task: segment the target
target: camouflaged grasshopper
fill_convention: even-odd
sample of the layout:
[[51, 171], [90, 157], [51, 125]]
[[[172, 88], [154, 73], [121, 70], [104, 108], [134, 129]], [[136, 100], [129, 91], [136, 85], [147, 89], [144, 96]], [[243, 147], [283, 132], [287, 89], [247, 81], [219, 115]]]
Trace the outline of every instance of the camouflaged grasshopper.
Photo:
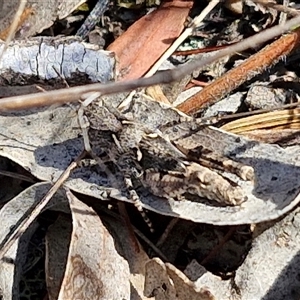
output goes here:
[[238, 205], [245, 201], [246, 197], [238, 184], [223, 176], [220, 171], [224, 170], [235, 174], [243, 180], [254, 180], [253, 168], [227, 158], [218, 155], [204, 145], [201, 141], [194, 138], [196, 132], [202, 131], [207, 125], [200, 124], [202, 121], [189, 117], [170, 107], [154, 101], [143, 94], [137, 94], [132, 98], [123, 102], [121, 94], [114, 98], [106, 97], [92, 103], [84, 113], [89, 122], [88, 139], [85, 146], [97, 159], [113, 184], [121, 185], [116, 179], [116, 175], [121, 175], [132, 200], [136, 203], [140, 211], [142, 210], [135, 186], [139, 184], [148, 189], [153, 194], [160, 197], [178, 200], [192, 197], [205, 198], [223, 205]]

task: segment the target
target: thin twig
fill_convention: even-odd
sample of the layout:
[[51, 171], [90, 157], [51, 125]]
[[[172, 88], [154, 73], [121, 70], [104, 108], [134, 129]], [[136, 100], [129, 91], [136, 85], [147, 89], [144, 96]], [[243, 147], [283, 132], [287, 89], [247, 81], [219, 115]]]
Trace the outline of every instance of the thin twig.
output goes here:
[[81, 38], [85, 39], [93, 28], [94, 28], [97, 23], [99, 19], [104, 13], [108, 8], [109, 2], [108, 0], [98, 0], [95, 6], [87, 18], [81, 26], [77, 32], [76, 35], [81, 37]]
[[300, 12], [300, 11], [286, 6], [284, 5], [278, 4], [270, 1], [260, 0], [252, 0], [255, 2], [267, 7], [269, 7], [281, 12], [283, 12], [289, 15], [294, 16], [299, 16]]
[[167, 60], [173, 53], [182, 43], [182, 42], [192, 34], [197, 26], [199, 26], [204, 19], [213, 9], [220, 1], [221, 0], [211, 0], [199, 16], [196, 17], [183, 32], [173, 43], [160, 58], [151, 68], [146, 74], [145, 77], [149, 77], [156, 73], [156, 72], [165, 60]]
[[246, 39], [238, 43], [221, 50], [207, 58], [190, 62], [183, 66], [170, 70], [160, 72], [150, 77], [127, 81], [103, 84], [98, 83], [58, 90], [42, 93], [11, 97], [5, 98], [0, 100], [0, 111], [19, 110], [35, 107], [48, 106], [54, 104], [61, 104], [74, 101], [77, 101], [86, 94], [97, 91], [104, 95], [121, 92], [133, 90], [140, 87], [146, 87], [163, 83], [168, 83], [179, 80], [192, 72], [225, 56], [234, 53], [243, 51], [249, 48], [265, 42], [287, 31], [300, 24], [300, 16], [291, 19], [284, 24], [281, 24], [273, 27]]
[[13, 231], [8, 234], [5, 239], [0, 245], [0, 260], [4, 258], [4, 256], [11, 247], [16, 240], [21, 237], [21, 236], [30, 225], [37, 217], [47, 205], [53, 196], [62, 185], [69, 177], [70, 173], [73, 169], [77, 167], [77, 163], [82, 157], [84, 153], [82, 153], [75, 161], [71, 163], [68, 167], [60, 176], [55, 183], [41, 201], [37, 203], [30, 215], [24, 218]]
[[157, 256], [161, 258], [161, 259], [165, 261], [169, 261], [168, 259], [155, 244], [150, 241], [141, 231], [134, 227], [133, 226], [135, 234], [137, 235], [155, 252]]
[[245, 82], [260, 74], [268, 68], [278, 62], [279, 60], [288, 55], [299, 45], [300, 41], [300, 28], [284, 36], [267, 46], [257, 53], [253, 55], [244, 62], [226, 73], [222, 76], [214, 81], [209, 85], [205, 87], [198, 93], [189, 98], [184, 102], [177, 106], [178, 109], [185, 113], [190, 114], [197, 112], [201, 109], [213, 104], [225, 97], [234, 90]]
[[0, 62], [9, 44], [14, 37], [16, 31], [19, 25], [19, 22], [24, 11], [27, 3], [27, 0], [20, 0], [19, 6], [15, 14], [14, 20], [13, 21], [10, 27], [5, 43], [3, 48], [0, 54]]
[[156, 244], [156, 248], [157, 246], [158, 248], [164, 243], [171, 231], [178, 222], [179, 220], [179, 218], [173, 218], [169, 223], [165, 229], [163, 233], [160, 237]]
[[218, 254], [224, 245], [230, 238], [234, 233], [237, 230], [238, 226], [231, 226], [228, 231], [224, 237], [222, 239], [211, 251], [201, 262], [200, 264], [203, 265], [207, 264], [213, 258]]

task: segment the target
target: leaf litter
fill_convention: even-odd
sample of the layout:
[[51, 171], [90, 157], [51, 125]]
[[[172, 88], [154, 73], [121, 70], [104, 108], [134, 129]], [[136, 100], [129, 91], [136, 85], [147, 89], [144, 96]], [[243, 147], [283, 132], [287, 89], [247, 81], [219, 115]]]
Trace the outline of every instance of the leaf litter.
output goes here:
[[[93, 236], [110, 240], [107, 246], [114, 254], [108, 264], [116, 265], [115, 258], [121, 259], [126, 267], [119, 275], [126, 277], [117, 281], [125, 284], [123, 299], [135, 299], [133, 295], [142, 298], [142, 288], [144, 280], [149, 280], [149, 276], [160, 278], [163, 269], [166, 277], [158, 283], [161, 288], [158, 294], [153, 293], [155, 288], [149, 291], [145, 285], [145, 296], [155, 296], [155, 299], [184, 299], [188, 295], [186, 291], [191, 289], [191, 296], [187, 299], [220, 299], [224, 298], [241, 299], [263, 298], [268, 299], [287, 297], [297, 298], [298, 284], [293, 275], [297, 272], [293, 263], [288, 267], [289, 273], [283, 271], [289, 261], [297, 256], [297, 242], [295, 233], [297, 229], [296, 210], [288, 215], [289, 221], [270, 222], [291, 211], [299, 203], [299, 149], [298, 145], [286, 148], [254, 141], [210, 127], [196, 132], [189, 138], [183, 134], [192, 126], [187, 121], [177, 128], [183, 137], [180, 142], [192, 148], [199, 141], [219, 154], [227, 156], [254, 167], [256, 175], [256, 181], [252, 183], [239, 180], [230, 174], [223, 174], [239, 184], [247, 194], [248, 200], [239, 207], [220, 207], [211, 205], [207, 202], [175, 201], [158, 198], [139, 188], [141, 199], [144, 207], [157, 213], [195, 222], [193, 226], [198, 227], [198, 223], [210, 223], [216, 225], [234, 225], [258, 223], [257, 228], [264, 222], [267, 229], [252, 239], [253, 246], [250, 252], [245, 254], [245, 260], [231, 279], [223, 280], [206, 270], [206, 276], [199, 275], [199, 283], [192, 282], [169, 263], [165, 264], [157, 259], [153, 260], [160, 268], [144, 274], [142, 269], [148, 259], [148, 255], [134, 253], [132, 244], [124, 245], [130, 238], [126, 233], [112, 234], [105, 229], [115, 225], [117, 221], [109, 221], [104, 227], [97, 213], [69, 192], [68, 202], [70, 202], [73, 227], [69, 226], [62, 226], [68, 220], [61, 215], [53, 225], [66, 231], [66, 237], [71, 235], [69, 245], [65, 245], [65, 264], [59, 263], [50, 258], [63, 246], [54, 245], [55, 231], [49, 229], [47, 239], [48, 265], [46, 277], [49, 297], [57, 298], [58, 292], [63, 300], [66, 295], [74, 296], [74, 290], [70, 289], [68, 283], [73, 281], [76, 270], [71, 264], [75, 259], [81, 271], [86, 270], [83, 276], [85, 284], [80, 292], [86, 295], [100, 286], [91, 274], [94, 274], [95, 260], [102, 260], [99, 251], [87, 253], [84, 249], [88, 242], [93, 244]], [[78, 156], [84, 148], [76, 116], [76, 106], [66, 106], [16, 113], [3, 114], [0, 119], [1, 127], [1, 155], [16, 162], [39, 179], [48, 182], [55, 181], [72, 160]], [[80, 166], [72, 175], [66, 184], [71, 190], [103, 200], [116, 199], [130, 203], [125, 191], [109, 186], [106, 174], [98, 171], [96, 165]], [[23, 201], [30, 205], [34, 199], [40, 199], [50, 185], [35, 184], [5, 205], [1, 211], [10, 224], [4, 226], [6, 230], [1, 236], [2, 241], [9, 229], [28, 210], [19, 203], [11, 211], [9, 207], [16, 201]], [[27, 252], [19, 256], [15, 256], [17, 242], [9, 254], [16, 263], [8, 265], [11, 270], [3, 269], [3, 277], [8, 279], [0, 285], [8, 298], [19, 291], [13, 286], [18, 280], [21, 271], [16, 272], [14, 268], [21, 268]], [[180, 118], [171, 109], [159, 104], [153, 104], [153, 110], [159, 118]], [[122, 259], [116, 251], [111, 238], [116, 242], [121, 236], [126, 238], [119, 243], [127, 250], [131, 249], [131, 258]], [[52, 272], [59, 271], [60, 264], [66, 273], [60, 270], [62, 284], [48, 281], [52, 278]], [[135, 273], [141, 274], [135, 289], [130, 289], [129, 273], [133, 278]], [[28, 243], [36, 227], [30, 227], [27, 234], [23, 236], [25, 243], [23, 249], [28, 248]], [[111, 291], [109, 296], [94, 295], [93, 299], [119, 299], [119, 295], [113, 296], [115, 291]], [[99, 275], [110, 281], [115, 280], [116, 274], [105, 271]], [[127, 113], [134, 115], [135, 105], [139, 105], [139, 101], [146, 103], [150, 99], [142, 98], [133, 103], [133, 109]], [[269, 264], [265, 264], [266, 249], [273, 249], [269, 256], [272, 260]], [[269, 267], [274, 261], [278, 262], [274, 271], [270, 277]], [[139, 258], [139, 263], [134, 271], [131, 261]], [[99, 224], [93, 235], [86, 232], [94, 228], [94, 223]], [[172, 137], [172, 127], [165, 129], [164, 133]], [[172, 291], [171, 298], [164, 293], [166, 286]], [[254, 264], [263, 267], [259, 271], [253, 270]], [[265, 283], [257, 290], [257, 280]], [[60, 196], [58, 201], [66, 202], [66, 196]], [[98, 243], [89, 250], [97, 250]], [[189, 268], [197, 271], [197, 264]], [[105, 101], [116, 102], [112, 97]], [[64, 234], [59, 243], [63, 244]], [[93, 267], [84, 268], [91, 263]], [[83, 225], [92, 222], [91, 226]], [[186, 273], [191, 275], [187, 267]], [[280, 288], [282, 283], [286, 288]], [[109, 291], [109, 285], [104, 291]], [[64, 194], [63, 190], [57, 194]], [[175, 264], [175, 257], [171, 263]], [[199, 298], [202, 290], [203, 296]]]

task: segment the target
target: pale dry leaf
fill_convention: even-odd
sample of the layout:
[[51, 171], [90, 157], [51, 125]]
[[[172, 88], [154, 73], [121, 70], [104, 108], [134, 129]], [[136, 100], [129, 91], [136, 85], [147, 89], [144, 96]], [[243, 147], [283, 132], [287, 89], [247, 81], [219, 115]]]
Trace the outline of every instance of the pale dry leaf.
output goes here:
[[48, 296], [49, 300], [56, 300], [58, 297], [65, 271], [69, 249], [71, 239], [72, 227], [72, 221], [70, 215], [61, 214], [56, 220], [48, 229], [46, 235], [46, 242], [45, 240], [46, 250], [45, 273]]
[[211, 294], [209, 290], [204, 287], [198, 289], [193, 282], [188, 279], [185, 274], [169, 263], [164, 264], [159, 258], [154, 258], [146, 263], [146, 271], [145, 288], [144, 292], [146, 296], [155, 296], [155, 300], [215, 300], [215, 297]]
[[165, 264], [158, 258], [153, 258], [146, 263], [145, 268], [145, 283], [144, 292], [145, 296], [150, 297], [155, 297], [155, 300], [167, 300], [176, 299], [176, 289], [168, 276]]
[[[120, 250], [120, 254], [125, 257], [129, 265], [130, 270], [130, 274], [131, 292], [130, 300], [144, 300], [149, 299], [144, 297], [143, 293], [145, 278], [145, 264], [149, 259], [147, 254], [139, 243], [134, 234], [129, 226], [124, 226], [124, 222], [110, 216], [105, 215], [102, 219], [107, 225], [108, 229], [114, 238], [117, 249]], [[138, 249], [135, 247], [138, 246]]]
[[58, 15], [58, 19], [62, 19], [66, 17], [79, 7], [81, 5], [87, 1], [85, 0], [74, 0], [62, 1], [60, 0], [59, 2], [57, 14]]
[[[56, 222], [50, 226], [46, 236], [46, 277], [49, 299], [57, 299], [59, 291], [65, 270], [71, 238], [70, 238], [72, 230], [71, 218], [65, 215], [60, 215]], [[132, 238], [135, 238], [124, 224], [116, 217], [105, 215], [101, 217], [110, 233], [114, 237], [114, 241], [117, 251], [125, 258], [128, 263], [130, 271], [130, 276], [129, 278], [131, 286], [130, 296], [130, 300], [139, 300], [146, 299], [143, 294], [145, 271], [145, 262], [149, 260], [148, 256], [140, 245], [139, 246], [138, 252], [132, 242]]]
[[[182, 123], [163, 132], [176, 141], [176, 144], [192, 149], [197, 146], [202, 145], [219, 155], [224, 155], [251, 166], [255, 169], [256, 180], [255, 184], [239, 180], [234, 174], [224, 173], [225, 176], [239, 184], [248, 198], [241, 206], [229, 207], [213, 206], [206, 202], [185, 200], [179, 201], [155, 197], [145, 190], [140, 196], [144, 207], [162, 214], [178, 217], [196, 222], [202, 222], [221, 225], [256, 223], [277, 218], [292, 209], [300, 200], [299, 194], [300, 184], [297, 179], [300, 175], [299, 161], [299, 145], [287, 148], [256, 142], [212, 128], [205, 128], [190, 135], [190, 123]], [[83, 149], [82, 139], [77, 137], [81, 132], [78, 125], [75, 110], [67, 106], [14, 114], [7, 114], [0, 117], [0, 154], [11, 159], [22, 166], [41, 180], [55, 180], [68, 165], [73, 160], [80, 154]], [[122, 201], [132, 202], [115, 187], [110, 186], [106, 175], [98, 170], [96, 166], [84, 166], [74, 171], [66, 185], [78, 192], [102, 199], [113, 197]], [[152, 127], [160, 123], [176, 118], [174, 111], [170, 112], [157, 103], [147, 104], [148, 99], [143, 99], [143, 104], [148, 110], [151, 106], [151, 114], [146, 110], [147, 119], [142, 115], [144, 119], [149, 121]], [[128, 118], [132, 117], [132, 111], [128, 111]], [[113, 103], [113, 96], [106, 99]], [[176, 140], [178, 136], [185, 136], [189, 136]], [[133, 111], [138, 110], [133, 104]], [[137, 100], [136, 105], [140, 105]]]
[[166, 263], [167, 271], [167, 272], [169, 276], [172, 280], [177, 292], [177, 298], [180, 300], [216, 300], [216, 299], [213, 295], [206, 287], [202, 287], [198, 288], [197, 287], [194, 282], [190, 281], [186, 275], [179, 270], [173, 265], [169, 263]]
[[211, 275], [199, 278], [196, 283], [197, 286], [207, 285], [217, 298], [239, 300], [264, 299], [262, 300], [283, 299], [296, 300], [300, 297], [299, 264], [300, 260], [299, 256], [300, 244], [299, 232], [300, 222], [300, 212], [298, 207], [283, 219], [279, 221], [274, 225], [274, 222], [270, 222], [270, 226], [262, 225], [268, 227], [258, 236], [254, 240], [251, 249], [243, 263], [235, 273], [233, 279], [221, 281], [217, 276]]
[[300, 210], [298, 208], [273, 226], [266, 230], [253, 241], [252, 248], [243, 264], [237, 271], [234, 281], [240, 292], [242, 300], [261, 299], [267, 300], [276, 299], [287, 299], [294, 300], [299, 299], [300, 295], [299, 267], [300, 259], [300, 238], [299, 234], [300, 226]]
[[[35, 223], [24, 233], [23, 233], [22, 237], [15, 242], [6, 256], [5, 259], [0, 262], [0, 288], [1, 290], [0, 295], [2, 299], [18, 299], [21, 294], [22, 296], [22, 291], [20, 291], [19, 286], [22, 276], [21, 278], [22, 271], [26, 261], [27, 255], [27, 250], [30, 245], [30, 240], [39, 224]], [[10, 224], [7, 219], [3, 221], [5, 225]], [[1, 235], [1, 240], [3, 240], [2, 237]]]
[[[20, 277], [23, 265], [26, 259], [28, 244], [32, 235], [37, 228], [37, 224], [34, 223], [25, 231], [19, 239], [15, 241], [13, 245], [5, 256], [5, 260], [0, 261], [0, 289], [5, 300], [6, 299], [13, 299], [20, 296], [19, 285]], [[28, 214], [33, 205], [37, 203], [47, 193], [50, 188], [50, 184], [39, 183], [30, 187], [8, 202], [0, 211], [1, 224], [0, 231], [0, 242], [2, 245], [6, 236], [10, 231], [24, 216]], [[63, 202], [64, 197], [61, 192], [58, 192], [51, 200], [47, 206], [49, 208]]]
[[72, 221], [73, 227], [69, 252], [64, 276], [59, 294], [58, 299], [97, 299], [101, 300], [122, 299], [130, 299], [130, 283], [129, 279], [130, 273], [127, 261], [116, 251], [113, 238], [102, 223], [99, 217], [93, 209], [80, 201], [69, 191], [67, 191], [72, 217]]
[[[7, 114], [0, 117], [4, 130], [0, 134], [1, 143], [4, 147], [0, 149], [0, 155], [7, 157], [22, 166], [29, 171], [35, 176], [42, 180], [51, 181], [55, 181], [74, 159], [76, 159], [84, 149], [83, 140], [77, 137], [81, 134], [81, 131], [77, 119], [76, 107], [63, 106], [63, 107], [51, 108], [21, 112], [13, 114]], [[102, 174], [98, 173], [92, 168], [78, 168], [72, 175], [71, 186], [74, 190], [81, 191], [84, 195], [85, 191], [91, 190], [88, 194], [93, 195], [101, 199], [107, 199], [107, 195], [111, 189], [106, 187], [107, 181]]]
[[203, 117], [210, 117], [217, 116], [221, 113], [228, 113], [226, 114], [236, 113], [242, 105], [244, 96], [242, 92], [237, 92], [232, 95], [230, 95], [224, 99], [214, 104], [207, 108], [203, 115]]
[[187, 266], [184, 272], [193, 282], [195, 286], [199, 289], [204, 286], [208, 288], [215, 297], [217, 299], [225, 299], [238, 300], [237, 294], [234, 290], [233, 286], [233, 282], [229, 278], [228, 280], [224, 280], [219, 276], [214, 275], [213, 273], [209, 272], [194, 259]]

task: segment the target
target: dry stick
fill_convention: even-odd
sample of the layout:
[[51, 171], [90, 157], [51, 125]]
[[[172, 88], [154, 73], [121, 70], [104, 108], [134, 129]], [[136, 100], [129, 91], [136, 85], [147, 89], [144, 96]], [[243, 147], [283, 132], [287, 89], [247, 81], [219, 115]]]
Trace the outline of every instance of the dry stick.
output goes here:
[[156, 254], [159, 257], [163, 260], [165, 261], [169, 261], [167, 257], [163, 254], [159, 248], [151, 242], [151, 240], [146, 237], [142, 232], [137, 229], [138, 228], [133, 227], [134, 229], [134, 231], [144, 242], [148, 244], [148, 246], [152, 248], [152, 249]]
[[151, 68], [144, 77], [148, 77], [151, 76], [156, 73], [156, 72], [165, 60], [167, 60], [177, 48], [181, 45], [183, 41], [191, 35], [197, 26], [199, 26], [204, 19], [213, 9], [219, 2], [220, 4], [220, 0], [211, 0], [199, 16], [196, 17], [183, 32], [173, 43], [160, 58]]
[[224, 245], [234, 233], [237, 229], [238, 227], [239, 226], [235, 225], [231, 227], [230, 227], [228, 231], [221, 241], [216, 245], [206, 257], [202, 260], [200, 264], [203, 265], [207, 264], [211, 259], [215, 257]]
[[243, 63], [228, 72], [204, 88], [197, 94], [189, 98], [183, 103], [177, 106], [178, 109], [185, 113], [190, 114], [194, 113], [210, 105], [215, 103], [228, 95], [232, 91], [245, 82], [260, 74], [270, 66], [275, 64], [279, 60], [292, 52], [300, 42], [300, 28], [284, 36], [267, 46], [257, 53], [253, 55]]
[[[221, 0], [211, 0], [208, 4], [200, 14], [192, 20], [189, 25], [181, 34], [172, 44], [162, 55], [159, 59], [143, 77], [149, 77], [156, 73], [159, 68], [163, 63], [165, 61], [171, 56], [182, 43], [185, 39], [191, 35], [197, 26], [199, 26], [204, 19], [213, 9]], [[167, 103], [165, 104], [171, 105], [171, 104], [161, 89], [161, 87], [156, 85], [151, 87], [147, 90], [147, 94], [157, 101]]]
[[19, 6], [15, 14], [14, 20], [13, 21], [11, 25], [6, 39], [5, 44], [0, 54], [0, 62], [2, 58], [2, 57], [8, 46], [8, 45], [14, 37], [14, 35], [19, 25], [19, 21], [21, 20], [21, 17], [25, 9], [26, 3], [27, 5], [27, 0], [20, 0]]
[[133, 90], [140, 87], [146, 87], [163, 83], [168, 83], [179, 80], [190, 73], [227, 55], [231, 55], [233, 53], [239, 52], [267, 41], [287, 31], [300, 24], [300, 15], [282, 24], [278, 25], [264, 31], [254, 36], [248, 38], [238, 43], [221, 50], [207, 58], [196, 61], [193, 61], [185, 65], [171, 70], [160, 72], [151, 77], [121, 82], [102, 84], [99, 83], [65, 89], [58, 90], [41, 93], [19, 96], [5, 98], [0, 100], [0, 111], [19, 110], [35, 107], [47, 106], [60, 103], [61, 104], [73, 101], [78, 101], [79, 98], [86, 96], [92, 92], [99, 92], [103, 95]]
[[4, 258], [4, 256], [11, 247], [16, 240], [21, 237], [21, 236], [42, 211], [65, 180], [67, 180], [69, 176], [71, 171], [76, 168], [79, 160], [83, 157], [84, 153], [82, 153], [75, 161], [71, 163], [68, 167], [60, 176], [55, 183], [41, 201], [37, 203], [30, 215], [23, 219], [14, 230], [7, 235], [5, 239], [0, 245], [0, 260]]
[[118, 201], [117, 206], [118, 204], [119, 215], [120, 213], [122, 223], [124, 224], [125, 228], [127, 231], [129, 239], [129, 241], [132, 247], [135, 251], [137, 253], [141, 252], [140, 251], [140, 249], [139, 244], [135, 235], [134, 236], [134, 231], [133, 226], [131, 222], [127, 211], [124, 202]]
[[156, 247], [160, 247], [165, 241], [169, 235], [172, 230], [178, 222], [179, 220], [179, 218], [173, 218], [168, 224], [163, 233], [160, 237], [156, 244]]
[[267, 2], [264, 0], [254, 0], [254, 2], [261, 4], [261, 5], [275, 9], [281, 12], [283, 12], [292, 16], [296, 16], [300, 14], [299, 10], [294, 9], [281, 4], [279, 4], [272, 2]]

